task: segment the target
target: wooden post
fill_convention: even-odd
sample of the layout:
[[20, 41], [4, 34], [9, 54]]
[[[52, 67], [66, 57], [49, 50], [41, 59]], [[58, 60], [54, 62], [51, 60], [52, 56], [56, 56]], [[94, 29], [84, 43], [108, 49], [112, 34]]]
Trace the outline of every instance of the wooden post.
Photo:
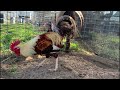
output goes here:
[[7, 13], [7, 28], [6, 32], [8, 33], [8, 10]]
[[55, 21], [54, 19], [55, 22], [55, 26], [56, 24], [56, 10], [55, 13]]

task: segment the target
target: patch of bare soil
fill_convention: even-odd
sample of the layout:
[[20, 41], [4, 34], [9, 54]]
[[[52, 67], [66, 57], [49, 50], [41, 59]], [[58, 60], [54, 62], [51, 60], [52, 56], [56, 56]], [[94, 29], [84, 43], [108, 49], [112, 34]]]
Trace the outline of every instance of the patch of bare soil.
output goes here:
[[[65, 54], [67, 53], [61, 53], [59, 56], [59, 67], [57, 71], [55, 72], [50, 71], [47, 69], [51, 69], [55, 67], [55, 59], [51, 57], [52, 58], [47, 59], [47, 60], [42, 67], [38, 66], [40, 62], [44, 60], [45, 58], [46, 57], [39, 58], [39, 59], [35, 57], [34, 58], [32, 61], [25, 61], [25, 58], [21, 57], [15, 58], [13, 57], [6, 61], [1, 63], [1, 71], [0, 69], [1, 74], [1, 78], [4, 79], [119, 79], [119, 68], [115, 66], [116, 64], [111, 64], [111, 66], [100, 62], [97, 60], [102, 59], [98, 57], [98, 58], [94, 56], [95, 57], [91, 56], [83, 55], [78, 53], [72, 52], [72, 53]], [[118, 66], [118, 61], [117, 63]], [[14, 60], [15, 59], [17, 60]], [[17, 62], [14, 62], [15, 61]]]

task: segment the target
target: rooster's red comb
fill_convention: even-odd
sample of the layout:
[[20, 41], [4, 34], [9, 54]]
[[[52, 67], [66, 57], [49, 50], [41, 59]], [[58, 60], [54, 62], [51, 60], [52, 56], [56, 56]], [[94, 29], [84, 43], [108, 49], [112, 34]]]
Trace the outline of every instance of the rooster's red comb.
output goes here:
[[15, 40], [15, 41], [11, 43], [10, 48], [13, 52], [14, 51], [14, 47], [18, 45], [19, 43], [20, 45], [20, 40]]

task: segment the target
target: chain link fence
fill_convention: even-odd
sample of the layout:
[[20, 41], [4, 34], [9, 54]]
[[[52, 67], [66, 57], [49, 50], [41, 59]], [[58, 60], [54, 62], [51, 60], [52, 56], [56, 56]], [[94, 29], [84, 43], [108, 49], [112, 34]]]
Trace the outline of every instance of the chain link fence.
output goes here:
[[10, 59], [10, 57], [12, 57], [19, 58], [17, 57], [13, 54], [12, 53], [9, 48], [10, 47], [10, 43], [15, 40], [18, 39], [22, 41], [23, 42], [27, 42], [25, 41], [29, 40], [37, 35], [42, 33], [47, 32], [48, 28], [45, 26], [47, 22], [51, 21], [55, 21], [54, 20], [56, 13], [55, 11], [26, 11], [1, 11], [0, 14], [0, 29], [1, 33], [0, 40], [0, 60], [3, 61]]
[[[119, 20], [120, 16], [119, 11], [116, 11], [114, 14], [114, 11], [85, 11], [83, 12], [84, 18], [84, 25], [81, 31], [80, 32], [80, 36], [81, 40], [88, 49], [90, 51], [95, 53], [95, 54], [105, 58], [116, 60], [119, 60], [119, 35], [120, 35], [119, 31], [120, 25]], [[47, 28], [43, 27], [45, 22], [49, 21], [54, 20], [55, 16], [54, 12], [53, 15], [49, 17], [44, 17], [45, 13], [39, 12], [39, 14], [33, 14], [31, 15], [28, 11], [24, 11], [24, 13], [16, 11], [5, 11], [0, 14], [5, 14], [0, 16], [5, 16], [1, 19], [5, 18], [1, 22], [1, 37], [0, 54], [1, 58], [6, 57], [6, 58], [11, 55], [11, 51], [9, 50], [9, 46], [11, 41], [16, 39], [20, 39], [24, 41], [24, 40], [28, 40], [38, 34], [42, 32], [41, 30], [45, 31], [46, 33], [46, 29]], [[78, 29], [80, 24], [80, 23], [78, 20]], [[24, 34], [20, 35], [21, 32], [24, 32]], [[42, 18], [42, 21], [40, 21], [40, 18]], [[44, 20], [44, 24], [39, 22], [43, 22]], [[46, 15], [49, 15], [47, 12]], [[36, 13], [38, 13], [37, 11]], [[50, 11], [49, 13], [51, 13]], [[42, 17], [39, 17], [40, 16]], [[46, 18], [48, 19], [45, 19]]]
[[95, 54], [105, 58], [116, 60], [118, 61], [119, 59], [119, 38], [120, 34], [119, 30], [120, 26], [119, 20], [120, 16], [119, 11], [88, 11], [84, 12], [84, 25], [82, 30], [81, 31], [81, 39], [85, 45], [88, 49], [89, 50], [95, 53]]

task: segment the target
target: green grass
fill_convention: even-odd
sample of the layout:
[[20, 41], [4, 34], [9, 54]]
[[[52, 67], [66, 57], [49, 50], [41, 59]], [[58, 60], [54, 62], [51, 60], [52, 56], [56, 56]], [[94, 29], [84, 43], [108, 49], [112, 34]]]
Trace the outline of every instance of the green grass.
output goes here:
[[0, 44], [1, 46], [0, 47], [2, 54], [6, 54], [4, 53], [10, 52], [9, 47], [11, 42], [17, 39], [22, 40], [20, 41], [24, 42], [31, 39], [32, 38], [37, 35], [40, 34], [45, 33], [43, 32], [38, 31], [40, 32], [36, 31], [38, 30], [33, 30], [33, 28], [31, 24], [11, 24], [5, 25], [7, 24], [2, 24], [1, 27], [1, 35], [0, 40], [1, 40]]
[[10, 74], [16, 74], [17, 72], [17, 68], [18, 70], [17, 65], [13, 65], [15, 64], [11, 65], [10, 69], [9, 70]]
[[10, 76], [14, 76], [14, 75], [18, 74], [18, 68], [17, 64], [11, 64], [8, 69], [7, 71]]
[[[78, 42], [73, 40], [71, 40], [70, 45], [70, 50], [75, 51], [76, 51], [76, 52], [81, 50], [81, 48]], [[66, 44], [65, 45], [66, 39], [63, 39], [64, 47], [62, 50], [65, 50]]]
[[92, 44], [91, 46], [97, 54], [106, 58], [114, 59], [115, 60], [119, 60], [119, 36], [114, 35], [110, 34], [96, 33], [94, 32], [93, 34], [92, 32], [93, 38], [92, 42], [91, 40]]

